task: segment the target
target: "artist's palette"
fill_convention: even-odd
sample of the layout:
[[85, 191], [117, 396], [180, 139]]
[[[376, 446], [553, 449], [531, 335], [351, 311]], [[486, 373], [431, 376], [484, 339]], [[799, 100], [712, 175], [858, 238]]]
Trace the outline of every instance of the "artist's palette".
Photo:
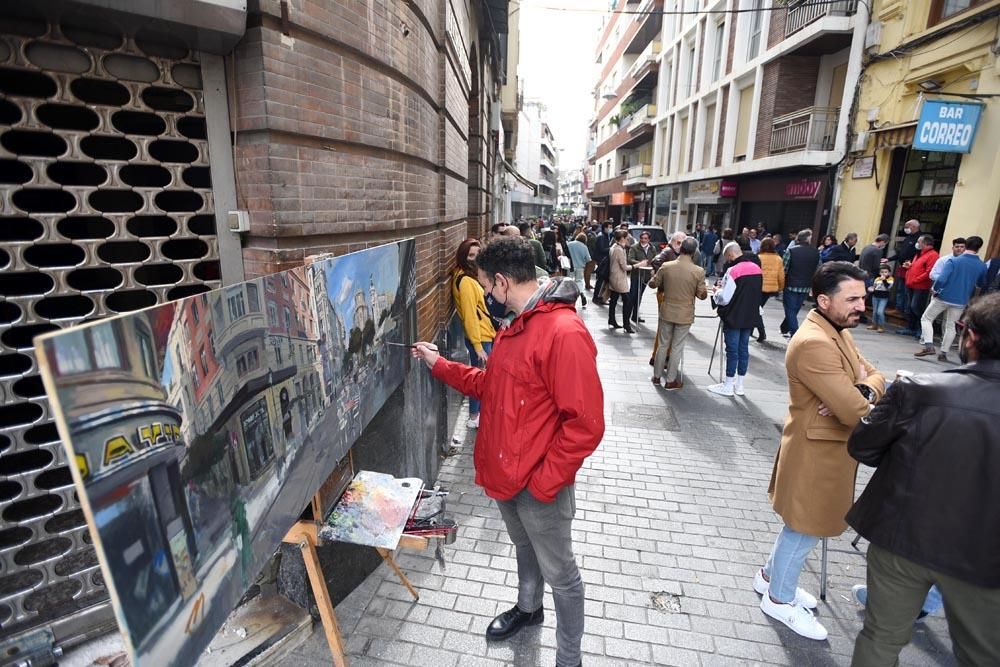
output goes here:
[[395, 550], [422, 486], [421, 480], [413, 478], [395, 478], [390, 475], [368, 471], [359, 471], [335, 507], [325, 520], [320, 532], [321, 539]]

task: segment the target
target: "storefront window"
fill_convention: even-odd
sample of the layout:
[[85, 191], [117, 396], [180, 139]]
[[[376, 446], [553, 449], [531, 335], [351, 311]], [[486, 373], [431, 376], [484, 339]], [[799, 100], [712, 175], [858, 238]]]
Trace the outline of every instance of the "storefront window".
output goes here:
[[662, 187], [656, 189], [654, 193], [654, 203], [653, 224], [663, 226], [667, 224], [671, 208], [672, 192], [672, 188], [668, 187]]
[[113, 492], [111, 502], [95, 512], [95, 520], [105, 543], [128, 545], [122, 550], [106, 550], [105, 555], [108, 561], [108, 568], [113, 574], [116, 589], [121, 605], [125, 608], [133, 643], [139, 646], [157, 622], [166, 615], [179, 594], [172, 567], [172, 560], [164, 542], [160, 520], [157, 514], [148, 478], [142, 477], [120, 487]]
[[951, 153], [911, 150], [907, 156], [905, 171], [900, 192], [901, 211], [900, 216], [900, 224], [909, 219], [916, 219], [920, 221], [922, 231], [931, 234], [940, 242], [943, 235], [952, 198], [957, 180], [961, 157], [959, 153]]
[[247, 460], [251, 479], [256, 478], [260, 472], [270, 461], [274, 455], [266, 403], [265, 399], [261, 398], [249, 409], [243, 412], [241, 416], [241, 423]]

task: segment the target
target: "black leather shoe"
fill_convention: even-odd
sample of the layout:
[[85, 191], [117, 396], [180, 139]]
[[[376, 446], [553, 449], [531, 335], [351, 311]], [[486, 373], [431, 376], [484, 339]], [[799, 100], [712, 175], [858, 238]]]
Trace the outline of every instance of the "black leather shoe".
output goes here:
[[509, 638], [525, 627], [541, 624], [544, 619], [544, 613], [542, 608], [530, 613], [524, 612], [516, 606], [498, 615], [489, 625], [486, 631], [486, 640], [501, 640]]

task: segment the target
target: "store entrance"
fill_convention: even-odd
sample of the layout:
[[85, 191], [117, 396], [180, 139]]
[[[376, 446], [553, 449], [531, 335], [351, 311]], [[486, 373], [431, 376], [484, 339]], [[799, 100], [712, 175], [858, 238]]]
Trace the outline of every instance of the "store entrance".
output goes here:
[[785, 240], [793, 239], [798, 232], [805, 229], [813, 229], [815, 221], [817, 203], [813, 201], [775, 201], [771, 202], [745, 202], [741, 205], [738, 226], [733, 230], [738, 233], [743, 227], [755, 228], [758, 223], [763, 223], [769, 233], [780, 233]]
[[[894, 212], [892, 216], [884, 215], [880, 233], [887, 233], [894, 238], [899, 234], [905, 221], [915, 219], [921, 222], [921, 232], [931, 234], [940, 248], [943, 241], [943, 236], [957, 179], [961, 158], [961, 154], [913, 150], [898, 150], [893, 153], [893, 174], [898, 180], [898, 192], [894, 208], [887, 200], [887, 209]], [[892, 186], [887, 195], [893, 196]]]

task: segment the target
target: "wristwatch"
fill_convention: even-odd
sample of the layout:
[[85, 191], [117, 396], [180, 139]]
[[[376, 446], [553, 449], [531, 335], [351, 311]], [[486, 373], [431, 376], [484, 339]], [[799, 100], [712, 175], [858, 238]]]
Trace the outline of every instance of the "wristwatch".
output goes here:
[[861, 383], [853, 385], [858, 389], [861, 394], [869, 403], [873, 403], [876, 401], [877, 395], [874, 389], [867, 385]]

